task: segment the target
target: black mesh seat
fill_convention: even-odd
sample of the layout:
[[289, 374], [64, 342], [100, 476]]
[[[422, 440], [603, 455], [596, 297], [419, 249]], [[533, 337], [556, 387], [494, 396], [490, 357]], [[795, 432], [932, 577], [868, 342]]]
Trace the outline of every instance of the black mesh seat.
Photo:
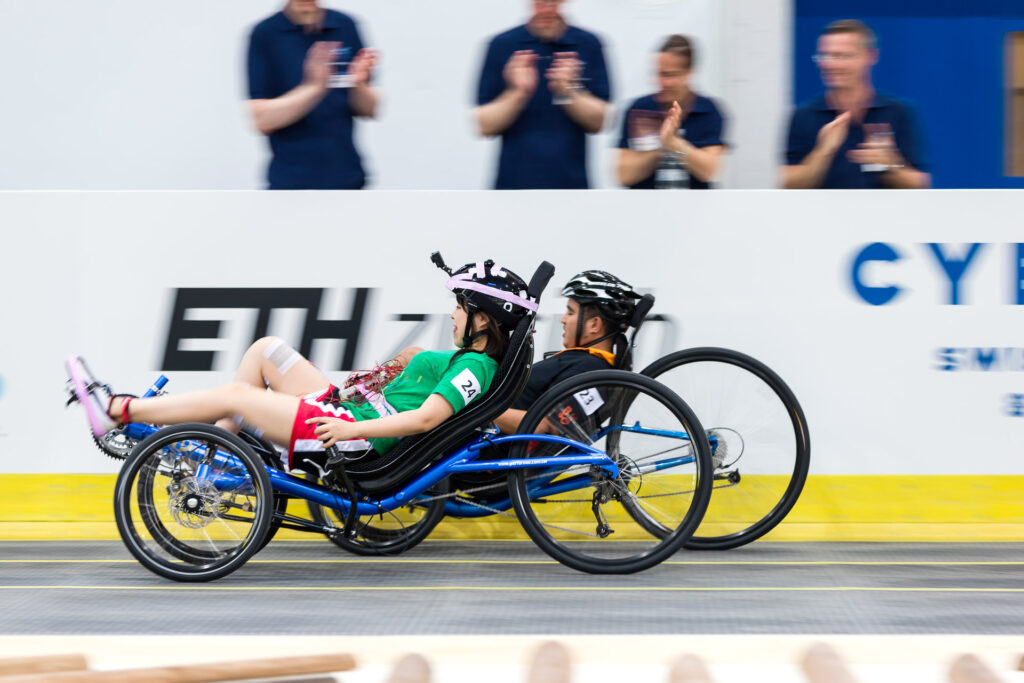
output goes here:
[[632, 352], [635, 344], [635, 338], [646, 319], [655, 301], [655, 297], [651, 294], [644, 294], [637, 303], [629, 325], [633, 329], [632, 334], [628, 336], [624, 333], [618, 334], [614, 342], [615, 352], [615, 361], [613, 367], [617, 369], [632, 370], [633, 354]]
[[[632, 370], [633, 352], [636, 337], [655, 301], [653, 294], [644, 294], [637, 303], [628, 327], [632, 328], [631, 332], [619, 332], [613, 341], [615, 369]], [[490, 495], [502, 496], [506, 494], [499, 485], [507, 479], [507, 472], [495, 471], [486, 471], [482, 472], [464, 473], [452, 476], [451, 481], [454, 488], [477, 488], [491, 485], [495, 490], [484, 493], [483, 497]], [[508, 458], [512, 449], [509, 444], [503, 444], [486, 449], [481, 457], [492, 460]], [[595, 418], [599, 423], [607, 418], [607, 413], [599, 413]], [[552, 452], [557, 451], [560, 447], [551, 447]], [[543, 449], [547, 446], [536, 446]]]
[[[536, 314], [529, 311], [513, 331], [507, 351], [486, 394], [429, 432], [404, 438], [390, 451], [384, 455], [347, 464], [346, 471], [361, 492], [372, 494], [384, 493], [399, 487], [440, 457], [448, 454], [474, 436], [478, 428], [487, 425], [509, 408], [525, 387], [533, 362], [533, 336]], [[554, 273], [554, 268], [549, 262], [543, 262], [530, 280], [527, 293], [535, 301], [539, 302], [541, 293]]]

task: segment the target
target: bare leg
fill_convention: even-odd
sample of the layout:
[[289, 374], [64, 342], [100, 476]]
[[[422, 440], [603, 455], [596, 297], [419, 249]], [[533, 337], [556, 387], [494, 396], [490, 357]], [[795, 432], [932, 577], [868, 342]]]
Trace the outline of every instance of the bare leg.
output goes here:
[[[273, 337], [265, 337], [254, 342], [244, 354], [235, 376], [235, 382], [261, 389], [268, 387], [276, 392], [297, 396], [326, 390], [330, 383], [326, 376], [311, 363], [277, 338]], [[240, 427], [232, 415], [217, 421], [217, 426], [237, 434]]]
[[[210, 390], [174, 395], [135, 399], [130, 402], [129, 409], [133, 421], [160, 424], [177, 424], [187, 422], [210, 422], [231, 416], [240, 415], [242, 419], [261, 429], [270, 440], [282, 445], [288, 445], [300, 401], [298, 397], [241, 384], [228, 384]], [[122, 402], [114, 401], [110, 416], [115, 419], [121, 418]]]

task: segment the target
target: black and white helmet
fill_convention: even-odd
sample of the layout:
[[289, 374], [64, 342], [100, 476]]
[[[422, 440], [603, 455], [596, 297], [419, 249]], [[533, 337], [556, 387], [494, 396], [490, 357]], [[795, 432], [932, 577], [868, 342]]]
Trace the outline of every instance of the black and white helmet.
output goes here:
[[488, 314], [503, 328], [507, 330], [513, 328], [530, 311], [536, 312], [539, 304], [530, 300], [527, 293], [528, 285], [522, 278], [513, 272], [498, 265], [492, 259], [480, 262], [469, 263], [450, 273], [451, 277], [446, 284], [447, 288], [454, 292], [470, 313], [482, 311]]
[[606, 271], [598, 270], [586, 270], [571, 278], [561, 291], [562, 296], [571, 298], [583, 305], [593, 305], [597, 307], [602, 317], [619, 324], [622, 330], [628, 326], [641, 296], [633, 290], [632, 286]]

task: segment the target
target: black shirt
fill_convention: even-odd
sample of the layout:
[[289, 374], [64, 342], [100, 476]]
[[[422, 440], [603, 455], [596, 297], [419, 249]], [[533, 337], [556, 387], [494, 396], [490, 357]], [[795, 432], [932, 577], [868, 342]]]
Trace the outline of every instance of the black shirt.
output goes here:
[[584, 372], [595, 370], [606, 370], [612, 367], [606, 360], [583, 349], [569, 349], [556, 354], [534, 365], [527, 383], [522, 393], [513, 405], [513, 409], [528, 410], [545, 391], [559, 382]]

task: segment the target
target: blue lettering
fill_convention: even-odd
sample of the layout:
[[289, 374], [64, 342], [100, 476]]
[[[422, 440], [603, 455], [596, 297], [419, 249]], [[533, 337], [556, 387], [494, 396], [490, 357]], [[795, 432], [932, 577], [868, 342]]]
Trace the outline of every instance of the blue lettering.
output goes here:
[[868, 304], [877, 306], [887, 304], [901, 291], [900, 287], [893, 285], [880, 287], [866, 285], [861, 278], [861, 270], [866, 263], [875, 261], [890, 262], [898, 261], [901, 257], [895, 249], [886, 243], [877, 242], [865, 246], [857, 255], [852, 264], [851, 273], [852, 286], [860, 297]]
[[1013, 417], [1024, 417], [1024, 394], [1015, 393], [1006, 395], [1006, 414]]
[[958, 357], [963, 350], [955, 348], [941, 348], [936, 351], [938, 365], [936, 367], [937, 370], [944, 371], [954, 371], [958, 369], [959, 361]]
[[943, 251], [941, 243], [927, 243], [948, 278], [950, 285], [949, 305], [960, 305], [959, 288], [959, 282], [971, 261], [981, 249], [982, 243], [972, 243], [966, 255], [962, 260], [947, 258]]
[[992, 366], [996, 359], [998, 353], [998, 349], [990, 349], [974, 348], [975, 362], [979, 369], [985, 371], [992, 369]]
[[1011, 273], [1015, 273], [1014, 280], [1015, 300], [1017, 305], [1024, 305], [1024, 243], [1016, 243], [1015, 267], [1011, 269]]

